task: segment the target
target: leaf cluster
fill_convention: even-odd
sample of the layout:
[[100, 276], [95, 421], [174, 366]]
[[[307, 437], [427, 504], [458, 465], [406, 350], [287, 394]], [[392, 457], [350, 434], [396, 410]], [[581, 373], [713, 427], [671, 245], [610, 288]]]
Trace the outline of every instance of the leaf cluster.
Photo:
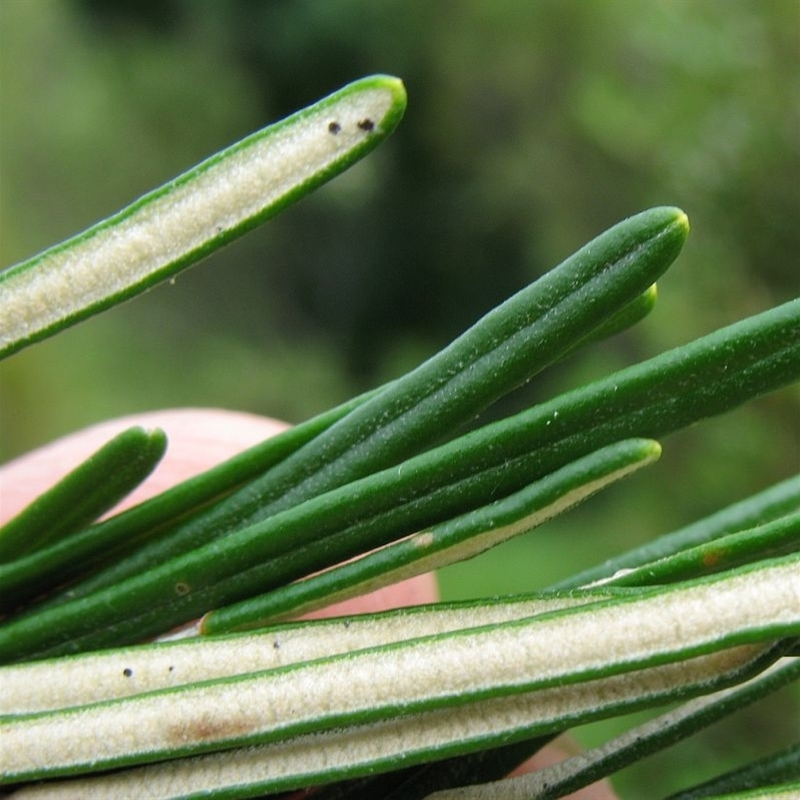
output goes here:
[[[342, 782], [421, 765], [403, 775], [401, 797], [427, 796], [451, 786], [492, 780], [559, 733], [577, 724], [698, 697], [668, 715], [548, 772], [480, 789], [481, 796], [561, 796], [656, 750], [796, 679], [800, 622], [800, 487], [796, 477], [701, 522], [535, 595], [432, 607], [318, 624], [280, 622], [306, 610], [477, 554], [544, 522], [658, 458], [662, 437], [800, 379], [800, 301], [793, 300], [500, 420], [469, 428], [476, 415], [577, 349], [634, 324], [653, 305], [653, 285], [677, 256], [689, 231], [686, 215], [675, 207], [656, 207], [616, 224], [475, 323], [449, 346], [400, 378], [254, 448], [213, 470], [105, 522], [92, 522], [149, 473], [165, 450], [161, 431], [126, 430], [0, 531], [0, 575], [4, 588], [0, 651], [6, 696], [2, 713], [4, 783], [47, 781], [20, 789], [20, 796], [131, 795], [245, 797], [315, 785], [350, 792]], [[312, 190], [365, 155], [391, 133], [405, 110], [405, 90], [395, 77], [365, 78], [216, 155], [88, 231], [0, 274], [3, 352], [10, 354], [181, 270]], [[760, 783], [794, 781], [792, 753], [757, 767]], [[198, 619], [184, 643], [137, 644]], [[369, 780], [353, 790], [375, 797]]]

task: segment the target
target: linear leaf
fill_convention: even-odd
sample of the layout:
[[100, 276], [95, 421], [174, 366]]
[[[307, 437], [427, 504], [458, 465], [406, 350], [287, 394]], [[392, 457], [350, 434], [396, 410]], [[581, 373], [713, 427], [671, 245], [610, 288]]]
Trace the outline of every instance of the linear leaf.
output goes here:
[[476, 555], [533, 528], [582, 501], [592, 494], [656, 460], [660, 454], [660, 445], [649, 440], [634, 440], [605, 448], [556, 471], [514, 494], [372, 553], [347, 564], [275, 590], [268, 594], [206, 614], [199, 625], [204, 633], [212, 634], [252, 627], [303, 613], [354, 597]]
[[432, 794], [429, 800], [527, 800], [534, 797], [538, 800], [554, 800], [585, 787], [681, 740], [800, 678], [800, 660], [790, 658], [781, 660], [761, 674], [742, 684], [688, 702], [676, 709], [636, 727], [600, 746], [591, 749], [553, 765], [520, 777], [477, 786], [471, 786]]
[[701, 798], [718, 797], [723, 794], [761, 788], [771, 788], [776, 794], [780, 792], [782, 784], [793, 784], [782, 788], [797, 792], [800, 788], [800, 743], [795, 743], [781, 751], [770, 755], [699, 785], [672, 795], [665, 800], [701, 800]]
[[800, 550], [800, 511], [754, 528], [720, 537], [711, 542], [687, 549], [675, 554], [629, 570], [623, 570], [603, 583], [615, 586], [633, 586], [658, 584], [691, 578], [777, 555]]
[[152, 471], [161, 459], [166, 449], [167, 439], [162, 430], [145, 431], [142, 427], [131, 427], [113, 438], [48, 490], [0, 529], [0, 562], [11, 562], [50, 543], [67, 538], [111, 509], [141, 483]]
[[800, 556], [794, 555], [699, 580], [506, 623], [450, 632], [286, 667], [58, 711], [13, 717], [3, 722], [5, 781], [12, 781], [108, 768], [297, 737], [366, 724], [387, 725], [410, 714], [433, 712], [482, 700], [509, 698], [554, 687], [565, 692], [568, 686], [670, 664], [684, 670], [684, 684], [692, 679], [691, 659], [740, 645], [800, 634]]
[[405, 111], [406, 95], [400, 79], [378, 75], [355, 81], [313, 105], [234, 144], [84, 232], [0, 273], [0, 358], [133, 295], [191, 265], [313, 190], [370, 151], [393, 131]]
[[[222, 605], [241, 600], [333, 564], [326, 560], [329, 547], [338, 562], [446, 519], [521, 486], [603, 446], [630, 436], [658, 437], [800, 378], [800, 301], [793, 301], [718, 331], [505, 420], [487, 426], [387, 470], [328, 493], [90, 596], [13, 620], [0, 627], [0, 662], [117, 645], [160, 633]], [[327, 546], [306, 548], [302, 545], [324, 540]]]
[[610, 577], [620, 570], [632, 569], [655, 560], [671, 556], [689, 548], [705, 544], [727, 534], [739, 532], [800, 510], [800, 475], [795, 475], [688, 526], [660, 537], [632, 550], [608, 560], [602, 564], [571, 576], [567, 579], [549, 587], [554, 590], [567, 589], [590, 584]]
[[386, 386], [308, 445], [209, 511], [74, 590], [72, 598], [117, 583], [151, 566], [193, 549], [333, 489], [386, 468], [448, 437], [498, 398], [516, 388], [583, 340], [590, 332], [638, 297], [673, 262], [689, 231], [684, 212], [673, 208], [655, 208], [630, 217], [594, 239], [565, 261], [489, 313], [447, 347], [403, 377]]
[[608, 599], [614, 591], [603, 589], [564, 595], [531, 596], [417, 606], [368, 615], [276, 625], [262, 632], [199, 638], [182, 638], [0, 668], [0, 717], [77, 706], [254, 671], [276, 668], [405, 640], [469, 628], [496, 624]]
[[[0, 585], [4, 586], [0, 600], [0, 610], [11, 610], [31, 598], [44, 593], [55, 584], [62, 584], [91, 572], [129, 552], [143, 542], [158, 535], [201, 507], [217, 501], [247, 481], [251, 480], [307, 442], [366, 399], [368, 395], [362, 395], [264, 441], [199, 475], [191, 478], [124, 512], [74, 534], [69, 540], [56, 543], [7, 564], [0, 564]], [[76, 493], [70, 491], [65, 501], [74, 504], [82, 503], [81, 490]]]
[[[534, 692], [489, 698], [396, 718], [362, 723], [321, 733], [303, 735], [276, 742], [168, 761], [91, 778], [26, 787], [21, 796], [54, 800], [69, 798], [140, 798], [143, 792], [150, 798], [192, 797], [212, 793], [215, 798], [251, 797], [267, 791], [299, 788], [396, 769], [398, 758], [410, 766], [558, 731], [565, 727], [701, 694], [748, 678], [776, 659], [771, 649], [751, 645], [690, 660], [568, 686], [558, 686]], [[63, 742], [72, 751], [77, 742]]]

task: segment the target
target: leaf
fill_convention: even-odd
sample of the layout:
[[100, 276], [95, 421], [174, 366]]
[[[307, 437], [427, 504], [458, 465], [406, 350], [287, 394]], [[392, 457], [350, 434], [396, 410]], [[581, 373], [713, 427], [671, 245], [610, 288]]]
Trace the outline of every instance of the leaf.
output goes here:
[[161, 633], [220, 606], [250, 597], [468, 510], [523, 485], [605, 445], [630, 436], [657, 437], [729, 408], [800, 378], [800, 301], [794, 301], [733, 325], [507, 419], [489, 425], [403, 463], [309, 501], [91, 595], [12, 620], [0, 627], [0, 658], [1, 662], [121, 644]]
[[693, 547], [634, 569], [624, 570], [606, 581], [609, 586], [631, 586], [661, 584], [678, 580], [683, 580], [781, 554], [800, 550], [800, 511], [754, 528], [720, 537], [711, 542]]
[[509, 496], [360, 558], [312, 577], [277, 589], [270, 593], [206, 614], [198, 626], [203, 633], [212, 634], [255, 627], [342, 601], [479, 554], [515, 536], [528, 531], [642, 467], [654, 462], [660, 454], [660, 445], [648, 440], [633, 440], [608, 447], [566, 466]]
[[[498, 737], [539, 735], [628, 707], [678, 698], [684, 693], [708, 691], [713, 677], [763, 660], [762, 641], [800, 634], [800, 591], [796, 579], [800, 556], [789, 556], [709, 578], [489, 626], [466, 628], [260, 672], [63, 710], [8, 718], [3, 721], [5, 782], [83, 772], [258, 744], [267, 746], [269, 769], [259, 780], [272, 788], [289, 788], [345, 774], [341, 761], [350, 762], [352, 775], [394, 763], [400, 752], [421, 758], [442, 757], [498, 743]], [[219, 759], [210, 760], [211, 774], [197, 762], [174, 761], [146, 777], [153, 794], [158, 771], [169, 776], [189, 768], [183, 779], [223, 781]], [[242, 761], [258, 759], [257, 749], [242, 751], [233, 774], [245, 781]], [[592, 633], [603, 630], [601, 643]]]
[[796, 475], [734, 504], [688, 526], [650, 541], [639, 547], [608, 560], [602, 564], [571, 576], [567, 579], [549, 587], [553, 590], [561, 590], [590, 584], [609, 578], [619, 571], [633, 569], [658, 559], [667, 558], [687, 549], [709, 543], [722, 536], [743, 531], [760, 524], [764, 524], [793, 512], [800, 511], [800, 476]]
[[712, 797], [727, 796], [734, 792], [744, 792], [760, 788], [764, 789], [755, 796], [776, 797], [785, 797], [789, 800], [800, 791], [800, 743], [796, 743], [780, 752], [767, 756], [757, 761], [713, 779], [707, 782], [670, 796], [667, 800], [699, 800]]
[[689, 232], [685, 214], [674, 208], [655, 208], [629, 218], [594, 239], [567, 260], [493, 310], [443, 350], [405, 376], [384, 387], [317, 438], [217, 506], [74, 591], [72, 598], [114, 584], [172, 558], [331, 490], [400, 462], [403, 458], [450, 437], [452, 433], [501, 396], [515, 388], [582, 341], [585, 336], [637, 298], [674, 260]]
[[[473, 786], [432, 794], [429, 800], [523, 800], [534, 797], [538, 800], [554, 800], [581, 789], [685, 738], [800, 678], [800, 661], [788, 657], [781, 660], [761, 674], [742, 684], [690, 701], [676, 709], [634, 728], [604, 744], [530, 774], [479, 786]], [[685, 798], [711, 796], [689, 792]], [[715, 783], [714, 788], [722, 790], [727, 787]], [[728, 789], [743, 788], [740, 782], [739, 787], [728, 785]]]
[[0, 273], [0, 358], [138, 293], [194, 263], [315, 189], [371, 151], [393, 131], [405, 111], [406, 95], [400, 79], [379, 75], [353, 82], [315, 104], [236, 143], [82, 233]]
[[264, 631], [215, 637], [169, 639], [162, 641], [0, 668], [0, 677], [4, 690], [0, 697], [0, 717], [32, 713], [88, 704], [266, 669], [272, 669], [379, 646], [406, 639], [426, 637], [465, 628], [493, 625], [596, 602], [613, 596], [613, 590], [592, 590], [569, 595], [525, 596], [495, 600], [465, 601], [417, 606], [340, 619], [304, 621], [275, 625]]
[[116, 436], [28, 506], [0, 529], [0, 562], [10, 562], [50, 543], [70, 536], [111, 509], [134, 489], [148, 476], [163, 457], [167, 443], [165, 433], [158, 429], [149, 432], [140, 427], [131, 427]]
[[[190, 478], [151, 499], [109, 519], [75, 533], [67, 539], [36, 550], [7, 564], [0, 564], [0, 584], [4, 588], [0, 599], [0, 610], [12, 610], [22, 603], [72, 579], [90, 574], [102, 566], [121, 557], [149, 539], [161, 534], [194, 511], [219, 499], [270, 467], [307, 442], [366, 398], [369, 394], [360, 396], [262, 442], [198, 476]], [[84, 487], [70, 483], [64, 490], [64, 504], [79, 507], [84, 501]]]

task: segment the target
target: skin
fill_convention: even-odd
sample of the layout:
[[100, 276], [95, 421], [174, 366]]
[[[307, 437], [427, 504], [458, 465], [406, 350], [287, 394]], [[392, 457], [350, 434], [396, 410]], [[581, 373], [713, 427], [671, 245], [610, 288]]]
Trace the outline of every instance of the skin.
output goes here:
[[[167, 433], [169, 445], [166, 455], [152, 475], [116, 509], [121, 510], [156, 495], [170, 486], [198, 473], [275, 434], [287, 427], [283, 422], [251, 414], [213, 409], [177, 409], [135, 415], [105, 422], [67, 436], [18, 458], [0, 467], [0, 486], [3, 490], [0, 508], [0, 524], [13, 517], [38, 495], [122, 430], [133, 425], [141, 425], [146, 428], [160, 427]], [[367, 595], [337, 604], [308, 616], [321, 617], [370, 612], [430, 602], [439, 599], [435, 575], [428, 573]], [[566, 737], [562, 737], [513, 773], [519, 775], [557, 762], [577, 752], [576, 744]], [[604, 780], [568, 796], [574, 800], [616, 800], [617, 796]]]

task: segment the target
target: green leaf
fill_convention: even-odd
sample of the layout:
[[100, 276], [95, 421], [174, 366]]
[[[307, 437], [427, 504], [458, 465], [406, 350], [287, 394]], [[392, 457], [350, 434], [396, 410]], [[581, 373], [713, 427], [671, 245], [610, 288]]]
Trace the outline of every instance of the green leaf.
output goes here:
[[311, 106], [236, 143], [77, 236], [0, 273], [0, 358], [138, 293], [194, 263], [302, 197], [367, 154], [393, 131], [405, 111], [406, 95], [400, 79], [379, 75], [358, 80]]
[[[57, 711], [7, 718], [3, 721], [5, 782], [52, 777], [254, 745], [266, 747], [241, 751], [231, 770], [222, 770], [220, 759], [171, 762], [146, 774], [148, 791], [154, 791], [159, 776], [195, 782], [195, 791], [228, 781], [254, 780], [252, 770], [257, 760], [262, 786], [290, 788], [394, 764], [400, 752], [414, 758], [444, 757], [498, 743], [511, 734], [523, 739], [628, 708], [708, 691], [714, 682], [763, 667], [765, 641], [800, 634], [800, 602], [795, 581], [800, 557], [790, 556], [708, 578], [499, 624], [467, 628], [259, 672]], [[603, 648], [597, 648], [596, 631], [603, 630]]]
[[657, 297], [657, 287], [655, 283], [606, 322], [597, 328], [581, 341], [576, 348], [604, 340], [624, 331], [631, 327], [646, 317], [655, 308]]
[[578, 573], [549, 587], [554, 590], [567, 589], [588, 585], [609, 578], [620, 570], [634, 569], [657, 559], [666, 558], [689, 548], [705, 544], [729, 533], [736, 533], [778, 518], [795, 511], [800, 511], [800, 475], [796, 475], [734, 504], [690, 525], [646, 543], [590, 569]]
[[690, 548], [703, 545], [725, 535], [740, 532], [800, 510], [800, 476], [794, 476], [734, 504], [688, 526], [660, 537], [643, 545], [549, 587], [554, 590], [568, 589], [586, 585], [610, 578], [618, 571], [632, 569], [663, 558], [667, 558]]
[[[161, 535], [191, 513], [220, 499], [267, 469], [313, 438], [368, 397], [367, 393], [268, 439], [200, 475], [188, 479], [147, 501], [109, 519], [84, 529], [63, 540], [6, 564], [0, 564], [0, 584], [4, 588], [0, 598], [0, 611], [12, 610], [22, 603], [74, 578], [94, 572], [100, 567], [126, 554], [148, 539]], [[68, 506], [83, 504], [83, 488], [71, 485], [65, 489], [64, 503]]]
[[270, 593], [206, 614], [199, 625], [203, 633], [212, 634], [252, 627], [314, 610], [442, 567], [459, 560], [470, 558], [515, 536], [528, 531], [642, 467], [654, 462], [661, 454], [658, 443], [647, 440], [633, 440], [608, 447], [564, 467], [514, 494], [374, 552], [354, 561], [306, 579], [277, 589]]
[[[597, 237], [566, 261], [486, 315], [451, 344], [416, 369], [382, 389], [308, 445], [200, 517], [75, 590], [71, 598], [114, 584], [235, 530], [260, 521], [311, 498], [400, 462], [403, 457], [443, 440], [495, 400], [515, 388], [578, 344], [585, 336], [637, 298], [675, 259], [689, 231], [685, 214], [675, 208], [656, 208], [631, 217]], [[630, 437], [622, 435], [604, 444]]]
[[[636, 727], [602, 745], [530, 774], [486, 785], [465, 787], [431, 795], [430, 800], [509, 800], [534, 797], [538, 800], [554, 800], [581, 789], [685, 738], [800, 678], [800, 660], [790, 658], [779, 661], [763, 673], [742, 684], [690, 701], [676, 709]], [[720, 790], [744, 788], [732, 782], [725, 784], [713, 784], [714, 791], [707, 794], [681, 793], [672, 800], [717, 796]], [[795, 776], [784, 771], [785, 779], [797, 776], [798, 756], [796, 747], [779, 761], [783, 769], [794, 764]]]
[[660, 584], [694, 577], [781, 554], [800, 550], [800, 511], [767, 524], [718, 538], [711, 542], [684, 550], [678, 553], [630, 570], [622, 570], [604, 583], [615, 586], [634, 586]]
[[[0, 562], [11, 562], [49, 544], [72, 535], [114, 507], [149, 475], [161, 459], [166, 449], [167, 439], [162, 430], [146, 431], [140, 427], [132, 427], [116, 436], [28, 506], [0, 529]], [[3, 583], [5, 596], [8, 587]]]
[[0, 630], [0, 660], [4, 662], [34, 655], [41, 657], [124, 643], [157, 634], [220, 606], [241, 600], [444, 520], [506, 494], [598, 448], [631, 436], [656, 438], [800, 378], [800, 301], [794, 301], [716, 332], [510, 418], [494, 423], [404, 463], [333, 491], [87, 597], [9, 621]]
[[[699, 785], [670, 796], [667, 800], [700, 800], [704, 798], [727, 796], [732, 792], [753, 790], [763, 788], [765, 796], [780, 796], [784, 792], [791, 798], [793, 792], [795, 797], [800, 789], [800, 743], [796, 743], [781, 751], [770, 755]], [[795, 665], [796, 674], [800, 662]]]

